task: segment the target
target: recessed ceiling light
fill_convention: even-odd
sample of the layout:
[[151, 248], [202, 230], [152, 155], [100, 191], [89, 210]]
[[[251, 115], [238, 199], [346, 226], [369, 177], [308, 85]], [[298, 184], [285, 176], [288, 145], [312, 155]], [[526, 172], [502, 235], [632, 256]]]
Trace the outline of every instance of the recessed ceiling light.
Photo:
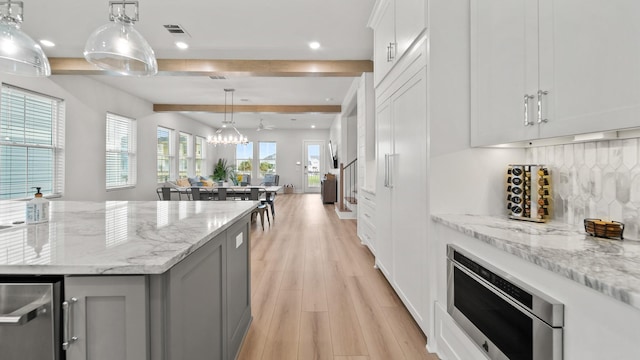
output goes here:
[[175, 45], [180, 49], [184, 49], [183, 50], [188, 48], [190, 46], [187, 43], [180, 41], [176, 42], [175, 41]]
[[317, 127], [315, 125], [311, 125], [311, 128], [315, 129], [313, 128]]
[[320, 48], [320, 43], [316, 41], [312, 41], [314, 42], [310, 42], [309, 45], [310, 48], [315, 50]]
[[51, 41], [47, 40], [42, 39], [44, 40], [40, 40], [40, 42], [43, 46], [50, 47], [54, 47], [55, 45], [56, 44]]
[[329, 97], [330, 98], [326, 98], [325, 101], [329, 102], [335, 100], [333, 98]]

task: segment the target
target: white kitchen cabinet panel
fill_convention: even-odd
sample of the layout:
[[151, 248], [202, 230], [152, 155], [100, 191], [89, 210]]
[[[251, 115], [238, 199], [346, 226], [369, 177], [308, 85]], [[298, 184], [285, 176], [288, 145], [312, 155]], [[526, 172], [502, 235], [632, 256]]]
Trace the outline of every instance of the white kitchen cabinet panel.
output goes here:
[[376, 209], [375, 194], [374, 194], [363, 188], [361, 188], [359, 192], [358, 213], [358, 221], [357, 225], [358, 235], [362, 243], [366, 245], [375, 256], [375, 249]]
[[397, 55], [398, 57], [405, 53], [411, 45], [418, 37], [422, 31], [426, 27], [425, 16], [425, 10], [426, 0], [395, 0], [395, 38], [397, 49]]
[[540, 36], [540, 89], [549, 93], [542, 100], [544, 118], [547, 122], [540, 125], [540, 137], [545, 138], [582, 133], [621, 129], [640, 126], [640, 44], [640, 23], [637, 18], [640, 13], [640, 2], [636, 0], [618, 0], [614, 2], [603, 0], [566, 0], [560, 1], [540, 0], [539, 32]]
[[537, 5], [535, 1], [525, 0], [471, 0], [471, 146], [489, 145], [533, 139], [538, 135], [535, 116], [536, 96], [538, 87]]
[[381, 6], [379, 10], [379, 16], [374, 26], [374, 83], [378, 84], [382, 79], [386, 75], [393, 65], [392, 51], [395, 46], [395, 12], [393, 0], [381, 1]]
[[427, 248], [427, 216], [428, 210], [426, 165], [428, 161], [427, 154], [427, 72], [426, 63], [427, 49], [426, 40], [424, 36], [412, 47], [384, 81], [377, 88], [377, 109], [376, 118], [377, 130], [378, 174], [376, 196], [376, 263], [400, 297], [414, 318], [421, 327], [428, 326], [428, 287], [426, 270]]
[[377, 86], [402, 57], [426, 27], [426, 0], [378, 0], [372, 12], [369, 25], [374, 31], [374, 85]]
[[391, 224], [392, 220], [391, 199], [391, 190], [389, 187], [389, 155], [393, 153], [392, 140], [391, 115], [391, 102], [389, 98], [385, 100], [377, 102], [376, 107], [377, 170], [378, 176], [376, 183], [376, 201], [377, 205], [376, 212], [376, 264], [389, 280], [392, 278], [391, 270], [392, 254], [393, 249], [392, 244], [392, 237]]
[[145, 276], [71, 276], [65, 278], [65, 297], [69, 307], [69, 336], [78, 338], [69, 345], [66, 355], [68, 360], [124, 360], [147, 359], [148, 353], [147, 312], [147, 303], [146, 280]]
[[640, 47], [636, 44], [640, 34], [640, 25], [635, 15], [640, 13], [640, 2], [629, 0], [618, 1], [614, 6], [607, 0], [569, 0], [565, 1], [543, 0], [532, 1], [518, 0], [471, 0], [471, 146], [482, 146], [637, 127], [640, 114], [640, 66]]

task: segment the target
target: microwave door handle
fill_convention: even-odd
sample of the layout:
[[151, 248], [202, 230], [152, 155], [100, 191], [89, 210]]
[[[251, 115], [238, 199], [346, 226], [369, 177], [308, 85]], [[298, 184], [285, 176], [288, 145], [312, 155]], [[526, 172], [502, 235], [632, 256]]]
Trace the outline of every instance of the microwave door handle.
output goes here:
[[20, 308], [10, 313], [6, 314], [0, 314], [0, 325], [23, 325], [38, 317], [38, 316], [47, 312], [47, 305], [51, 302], [48, 300], [43, 298], [39, 298], [32, 302], [23, 306]]

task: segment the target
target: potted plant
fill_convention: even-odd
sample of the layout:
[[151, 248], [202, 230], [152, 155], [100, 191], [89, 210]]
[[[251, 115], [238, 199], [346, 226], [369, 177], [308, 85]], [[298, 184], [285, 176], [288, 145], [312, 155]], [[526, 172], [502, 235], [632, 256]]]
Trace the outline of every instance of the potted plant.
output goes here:
[[227, 164], [227, 160], [225, 159], [220, 158], [214, 167], [212, 176], [211, 177], [213, 181], [218, 182], [219, 185], [222, 185], [222, 182], [226, 181], [228, 177], [229, 173], [230, 168], [231, 169], [230, 165]]

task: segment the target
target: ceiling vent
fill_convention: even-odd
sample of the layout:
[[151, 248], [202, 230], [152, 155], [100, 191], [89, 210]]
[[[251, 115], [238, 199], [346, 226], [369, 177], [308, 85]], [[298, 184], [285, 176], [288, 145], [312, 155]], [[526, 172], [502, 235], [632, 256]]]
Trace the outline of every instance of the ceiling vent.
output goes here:
[[178, 24], [166, 24], [168, 25], [163, 25], [166, 30], [171, 34], [176, 37], [190, 37], [189, 33], [180, 25]]
[[209, 76], [210, 79], [215, 80], [226, 80], [227, 78], [225, 76], [221, 75], [213, 75]]

